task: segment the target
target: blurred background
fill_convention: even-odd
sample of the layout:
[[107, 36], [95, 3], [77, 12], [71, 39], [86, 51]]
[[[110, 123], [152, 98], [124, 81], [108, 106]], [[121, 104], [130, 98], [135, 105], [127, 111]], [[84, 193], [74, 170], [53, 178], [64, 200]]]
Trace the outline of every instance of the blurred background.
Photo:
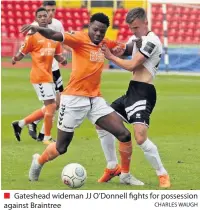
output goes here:
[[[200, 71], [200, 0], [185, 0], [181, 1], [177, 0], [173, 1], [169, 0], [160, 1], [154, 0], [123, 0], [119, 1], [115, 0], [111, 1], [89, 1], [60, 0], [56, 1], [57, 5], [56, 18], [62, 22], [66, 31], [75, 30], [87, 30], [90, 16], [95, 13], [102, 12], [109, 16], [111, 24], [107, 32], [107, 37], [114, 40], [125, 42], [133, 35], [125, 21], [127, 11], [135, 7], [142, 7], [147, 10], [150, 29], [158, 35], [164, 44], [164, 54], [161, 61], [160, 70], [169, 71], [169, 70], [184, 71]], [[41, 6], [41, 1], [15, 0], [17, 1], [3, 0], [1, 3], [1, 40], [2, 57], [6, 57], [13, 56], [24, 38], [23, 34], [19, 33], [19, 30], [23, 24], [28, 24], [33, 22], [36, 9]], [[109, 68], [119, 68], [111, 63], [109, 63]], [[164, 25], [164, 21], [166, 21], [167, 28], [163, 31]], [[66, 52], [68, 59], [70, 56], [70, 51]], [[164, 5], [166, 9], [166, 14], [164, 11]]]

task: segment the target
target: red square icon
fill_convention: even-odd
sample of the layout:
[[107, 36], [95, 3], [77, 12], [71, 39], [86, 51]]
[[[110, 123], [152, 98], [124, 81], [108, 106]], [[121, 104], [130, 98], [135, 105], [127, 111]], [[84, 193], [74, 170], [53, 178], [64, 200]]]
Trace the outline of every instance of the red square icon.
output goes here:
[[4, 193], [4, 199], [10, 199], [10, 193]]

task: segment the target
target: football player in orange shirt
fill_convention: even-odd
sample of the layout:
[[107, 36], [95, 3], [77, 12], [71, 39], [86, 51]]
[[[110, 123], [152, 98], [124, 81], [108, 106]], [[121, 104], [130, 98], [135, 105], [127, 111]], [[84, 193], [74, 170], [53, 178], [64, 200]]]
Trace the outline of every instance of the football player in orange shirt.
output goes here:
[[74, 134], [74, 129], [78, 127], [83, 121], [87, 117], [92, 123], [97, 125], [113, 134], [120, 142], [119, 146], [119, 150], [121, 158], [121, 169], [120, 182], [124, 184], [133, 185], [143, 185], [144, 183], [133, 177], [130, 173], [130, 164], [132, 152], [132, 147], [131, 134], [125, 127], [121, 119], [117, 114], [106, 102], [102, 97], [100, 91], [101, 74], [102, 74], [104, 63], [104, 55], [101, 50], [102, 45], [105, 44], [111, 49], [117, 46], [118, 42], [111, 41], [105, 38], [104, 37], [109, 26], [109, 18], [102, 13], [96, 13], [91, 18], [88, 33], [82, 31], [69, 33], [67, 32], [63, 34], [49, 29], [31, 25], [24, 25], [21, 30], [21, 32], [25, 32], [31, 30], [39, 33], [49, 39], [62, 42], [72, 48], [72, 70], [68, 84], [62, 93], [58, 121], [58, 130], [57, 141], [49, 145], [41, 155], [37, 154], [33, 155], [33, 159], [29, 173], [29, 180], [33, 181], [37, 181], [39, 177], [41, 169], [45, 163], [54, 159], [60, 155], [65, 154]]
[[[51, 135], [52, 121], [56, 108], [55, 98], [56, 96], [55, 90], [55, 86], [53, 82], [52, 70], [52, 66], [53, 58], [55, 57], [57, 61], [64, 65], [68, 64], [66, 60], [61, 54], [61, 43], [48, 39], [44, 37], [39, 33], [32, 34], [34, 35], [29, 34], [26, 36], [25, 41], [22, 45], [19, 51], [12, 59], [12, 63], [13, 65], [18, 61], [24, 58], [26, 54], [30, 53], [32, 58], [32, 68], [30, 74], [30, 80], [38, 96], [39, 100], [43, 101], [45, 106], [41, 109], [37, 110], [30, 115], [21, 120], [13, 122], [12, 124], [16, 138], [19, 142], [21, 140], [20, 136], [23, 127], [28, 124], [36, 120], [38, 120], [44, 117], [45, 136], [43, 140], [44, 144], [49, 144], [52, 139]], [[38, 8], [35, 13], [36, 20], [41, 27], [47, 27], [48, 14], [46, 9], [42, 8]]]

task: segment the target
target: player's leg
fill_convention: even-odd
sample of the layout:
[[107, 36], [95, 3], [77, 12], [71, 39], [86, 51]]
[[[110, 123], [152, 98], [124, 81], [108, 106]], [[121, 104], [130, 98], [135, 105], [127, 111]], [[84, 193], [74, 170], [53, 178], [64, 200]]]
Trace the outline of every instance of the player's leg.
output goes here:
[[[129, 119], [130, 123], [132, 123], [134, 128], [134, 133], [136, 141], [139, 146], [143, 151], [146, 158], [150, 163], [152, 167], [156, 170], [156, 172], [160, 179], [160, 186], [167, 187], [171, 186], [170, 185], [169, 177], [167, 173], [167, 172], [163, 166], [158, 150], [156, 146], [148, 137], [148, 131], [150, 115], [152, 112], [156, 102], [156, 91], [153, 85], [149, 84], [132, 81], [129, 87], [131, 91], [130, 92], [130, 93], [134, 93], [134, 95], [128, 94], [128, 98], [126, 106], [127, 115]], [[165, 182], [162, 180], [166, 180], [167, 181], [163, 184], [161, 183]]]
[[[107, 162], [107, 166], [104, 171], [103, 175], [101, 177], [98, 181], [99, 182], [106, 182], [113, 178], [115, 176], [120, 175], [121, 171], [121, 168], [119, 164], [118, 166], [117, 154], [116, 156], [115, 140], [116, 142], [115, 136], [114, 136], [110, 133], [109, 132], [104, 130], [97, 126], [96, 125], [96, 130], [101, 143], [102, 149]], [[124, 118], [126, 118], [126, 113], [124, 109], [124, 96], [122, 96], [114, 101], [111, 105], [111, 106], [115, 111], [120, 112], [120, 116], [121, 116], [123, 120], [128, 121]]]
[[56, 106], [55, 99], [47, 99], [49, 100], [44, 100], [45, 109], [44, 122], [44, 138], [43, 142], [44, 144], [48, 144], [51, 143], [52, 138], [51, 135], [51, 130], [53, 126], [53, 118], [56, 110]]
[[74, 131], [74, 129], [80, 125], [85, 117], [87, 113], [90, 108], [88, 105], [87, 109], [85, 106], [84, 108], [74, 107], [80, 102], [81, 105], [81, 101], [74, 100], [79, 97], [68, 96], [64, 96], [64, 94], [61, 98], [61, 107], [60, 105], [58, 120], [57, 124], [58, 130], [57, 137], [57, 141], [53, 143], [49, 144], [42, 154], [42, 155], [35, 154], [33, 157], [32, 163], [29, 172], [29, 179], [32, 181], [37, 181], [39, 177], [40, 173], [42, 167], [45, 163], [54, 159], [60, 155], [66, 153], [68, 147], [73, 137]]
[[169, 176], [167, 172], [162, 163], [157, 147], [147, 136], [147, 131], [148, 129], [146, 125], [140, 124], [134, 124], [134, 133], [137, 143], [144, 153], [144, 154], [146, 158], [154, 169], [155, 169], [160, 182], [160, 187], [170, 187], [170, 183]]
[[39, 109], [35, 111], [23, 119], [21, 120], [12, 122], [12, 125], [16, 139], [19, 141], [21, 140], [21, 132], [24, 126], [29, 124], [35, 121], [36, 120], [40, 119], [44, 117], [45, 109], [46, 108], [41, 108], [43, 109]]
[[104, 99], [100, 97], [95, 97], [97, 98], [92, 99], [92, 108], [88, 115], [88, 118], [94, 123], [103, 129], [111, 133], [112, 134], [120, 141], [119, 146], [119, 150], [121, 158], [121, 171], [122, 173], [120, 177], [120, 182], [125, 184], [136, 185], [143, 185], [143, 183], [131, 176], [129, 172], [130, 172], [130, 164], [132, 152], [132, 148], [131, 135], [130, 133], [123, 124], [121, 117], [118, 116], [110, 106], [108, 106]]
[[51, 141], [52, 140], [51, 135], [51, 131], [53, 123], [52, 124], [52, 119], [54, 115], [56, 108], [55, 97], [55, 88], [53, 83], [43, 83], [39, 84], [33, 84], [33, 88], [34, 87], [40, 101], [43, 101], [45, 107], [44, 118], [44, 127], [45, 131], [44, 144], [49, 144]]
[[73, 137], [74, 132], [66, 132], [59, 129], [58, 128], [57, 140], [56, 142], [50, 143], [41, 155], [37, 154], [34, 154], [33, 157], [32, 163], [29, 172], [29, 180], [32, 181], [37, 181], [39, 177], [41, 170], [44, 164], [49, 161], [53, 160], [59, 156], [67, 152], [67, 149]]
[[[63, 82], [62, 77], [60, 73], [60, 72], [59, 68], [58, 70], [52, 71], [54, 83], [55, 84], [56, 98], [56, 110], [60, 109], [59, 108], [60, 102], [60, 95], [64, 88], [63, 87]], [[43, 124], [38, 135], [37, 140], [39, 141], [43, 141], [44, 137], [44, 122]], [[53, 118], [53, 122], [55, 120], [56, 112], [55, 113], [55, 114]], [[37, 124], [37, 120], [36, 122], [33, 122]], [[34, 128], [34, 125], [33, 126]]]
[[96, 125], [96, 130], [101, 143], [101, 146], [104, 153], [105, 158], [107, 163], [107, 167], [105, 169], [103, 174], [99, 180], [98, 178], [98, 182], [107, 182], [111, 179], [116, 176], [119, 176], [121, 173], [121, 167], [118, 163], [118, 162], [115, 145], [115, 136], [114, 136], [110, 133], [108, 131], [104, 130], [97, 126]]

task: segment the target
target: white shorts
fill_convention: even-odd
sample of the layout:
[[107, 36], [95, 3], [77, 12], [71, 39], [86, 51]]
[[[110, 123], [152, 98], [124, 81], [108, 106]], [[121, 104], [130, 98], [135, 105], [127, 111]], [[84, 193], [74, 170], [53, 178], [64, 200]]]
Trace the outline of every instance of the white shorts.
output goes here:
[[114, 110], [114, 109], [110, 107], [102, 97], [95, 97], [93, 98], [81, 96], [61, 95], [61, 98], [59, 112], [57, 126], [60, 130], [68, 132], [73, 132], [75, 128], [80, 126], [83, 121], [86, 117], [94, 124], [95, 124], [97, 120], [101, 117], [109, 114], [115, 111]]
[[42, 101], [48, 100], [50, 99], [54, 99], [56, 98], [55, 85], [54, 83], [42, 83], [38, 84], [33, 84], [33, 86], [37, 94], [39, 100]]

